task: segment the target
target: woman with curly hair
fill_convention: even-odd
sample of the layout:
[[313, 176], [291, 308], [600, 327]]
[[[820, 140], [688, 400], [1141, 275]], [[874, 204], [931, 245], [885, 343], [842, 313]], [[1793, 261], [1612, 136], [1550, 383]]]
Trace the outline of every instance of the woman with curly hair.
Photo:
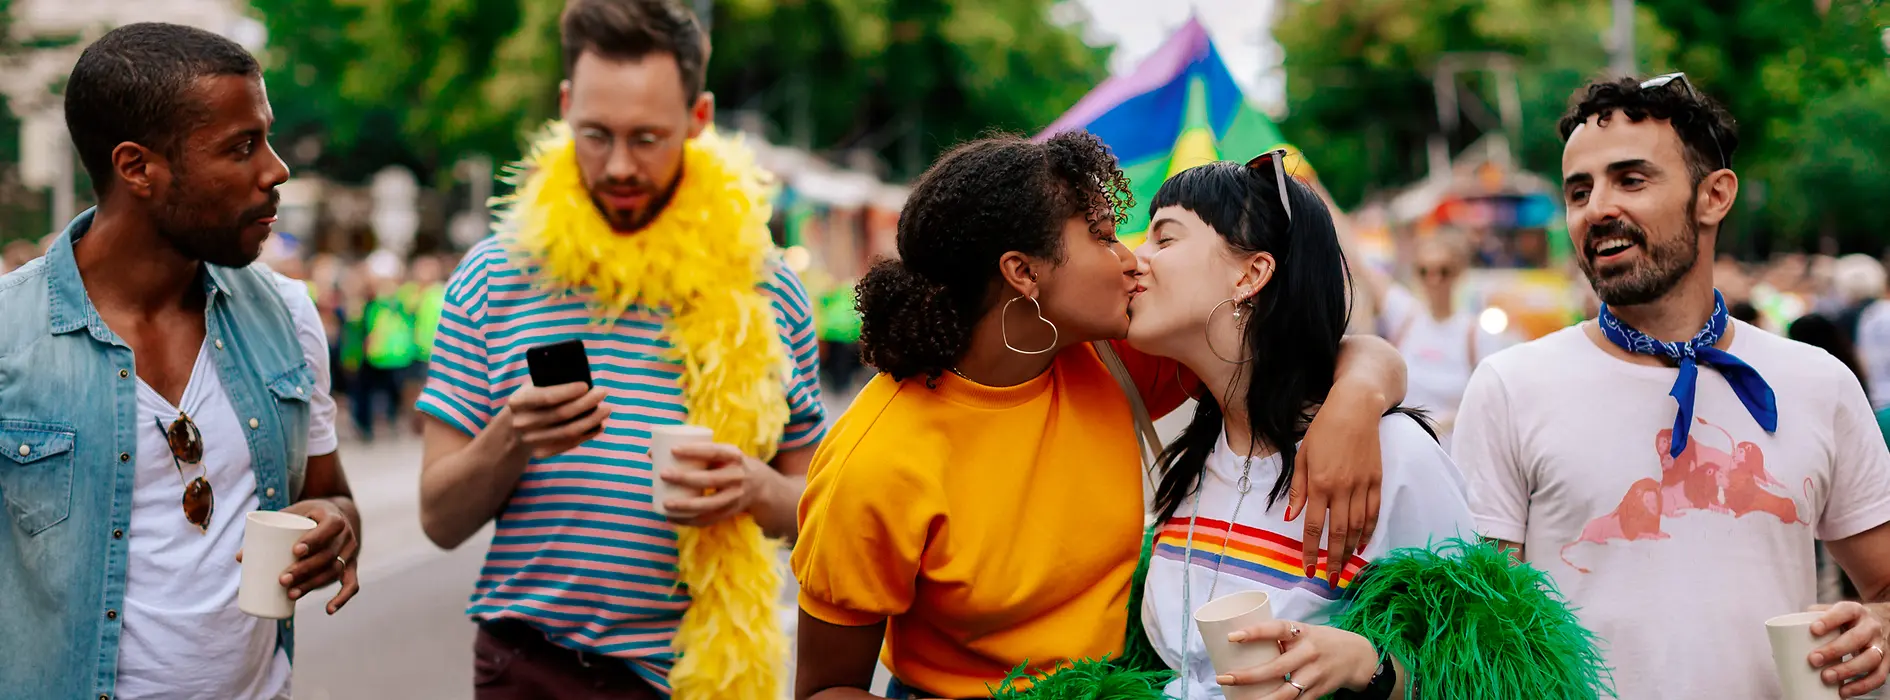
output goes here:
[[[810, 468], [792, 566], [801, 585], [797, 698], [866, 698], [879, 653], [896, 679], [888, 697], [989, 697], [1013, 669], [1053, 670], [1065, 662], [1119, 656], [1124, 650], [1133, 577], [1145, 529], [1145, 497], [1135, 416], [1139, 404], [1158, 416], [1180, 405], [1195, 382], [1175, 365], [1111, 343], [1129, 333], [1129, 302], [1140, 289], [1138, 261], [1115, 237], [1118, 212], [1128, 206], [1127, 183], [1115, 160], [1095, 137], [1076, 131], [1038, 142], [998, 137], [961, 145], [940, 159], [915, 185], [898, 225], [899, 261], [880, 261], [858, 285], [864, 360], [880, 371], [835, 424]], [[1308, 449], [1316, 470], [1377, 472], [1378, 417], [1403, 395], [1403, 368], [1395, 350], [1377, 339], [1357, 339], [1329, 371], [1339, 375]], [[1336, 529], [1365, 517], [1377, 493], [1368, 489], [1333, 511]], [[1350, 551], [1360, 543], [1357, 532], [1333, 535], [1334, 550]], [[1316, 551], [1320, 533], [1314, 528], [1304, 539]], [[1305, 510], [1323, 513], [1319, 493]]]

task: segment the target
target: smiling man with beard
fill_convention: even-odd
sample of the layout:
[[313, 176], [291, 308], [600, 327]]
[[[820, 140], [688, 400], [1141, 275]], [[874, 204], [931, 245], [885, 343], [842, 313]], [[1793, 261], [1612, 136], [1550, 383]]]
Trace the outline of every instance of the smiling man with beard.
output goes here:
[[1642, 81], [1627, 79], [1590, 84], [1561, 122], [1566, 219], [1581, 268], [1603, 303], [1599, 318], [1500, 353], [1483, 363], [1466, 390], [1453, 454], [1468, 479], [1478, 530], [1550, 574], [1589, 628], [1603, 639], [1619, 698], [1779, 698], [1764, 621], [1815, 603], [1814, 541], [1821, 538], [1871, 604], [1840, 603], [1812, 625], [1812, 633], [1842, 632], [1803, 661], [1849, 698], [1882, 686], [1886, 669], [1882, 603], [1890, 594], [1890, 457], [1860, 386], [1841, 362], [1822, 351], [1729, 319], [1725, 301], [1714, 288], [1712, 256], [1722, 222], [1734, 207], [1740, 183], [1730, 161], [1738, 143], [1733, 122], [1716, 103], [1695, 91], [1679, 73]]
[[101, 203], [73, 219], [45, 256], [0, 279], [0, 492], [7, 510], [0, 524], [0, 681], [9, 698], [289, 698], [292, 623], [246, 616], [236, 605], [245, 517], [254, 510], [297, 512], [318, 523], [294, 548], [299, 560], [280, 577], [294, 599], [338, 579], [343, 587], [325, 606], [332, 615], [354, 595], [359, 518], [337, 457], [323, 328], [303, 285], [254, 263], [272, 230], [280, 186], [290, 175], [267, 141], [273, 118], [257, 62], [238, 45], [214, 34], [172, 24], [134, 24], [111, 31], [82, 53], [65, 88], [68, 129]]

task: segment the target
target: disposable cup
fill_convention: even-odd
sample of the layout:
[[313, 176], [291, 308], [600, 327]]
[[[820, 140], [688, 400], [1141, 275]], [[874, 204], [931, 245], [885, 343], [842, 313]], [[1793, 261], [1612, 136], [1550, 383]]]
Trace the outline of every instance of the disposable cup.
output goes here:
[[270, 619], [285, 619], [294, 616], [295, 602], [288, 596], [288, 591], [280, 582], [281, 575], [295, 563], [294, 545], [307, 533], [316, 527], [315, 521], [302, 516], [274, 511], [257, 511], [246, 514], [238, 602], [239, 609], [252, 616]]
[[[1243, 591], [1218, 598], [1204, 605], [1194, 613], [1194, 617], [1204, 641], [1209, 658], [1217, 675], [1225, 674], [1262, 665], [1278, 657], [1280, 653], [1276, 643], [1266, 641], [1237, 643], [1228, 641], [1228, 634], [1273, 619], [1269, 596], [1263, 591]], [[1263, 697], [1284, 685], [1283, 680], [1254, 685], [1222, 686], [1228, 700], [1252, 700]]]
[[1767, 620], [1765, 624], [1782, 693], [1781, 700], [1838, 700], [1839, 687], [1825, 685], [1820, 676], [1821, 670], [1810, 666], [1808, 659], [1811, 652], [1838, 637], [1838, 631], [1834, 630], [1815, 638], [1810, 631], [1810, 626], [1824, 615], [1820, 612], [1801, 612], [1777, 616]]
[[653, 468], [652, 479], [653, 508], [658, 515], [668, 516], [664, 502], [670, 498], [702, 496], [700, 491], [676, 486], [664, 481], [660, 475], [670, 469], [704, 469], [708, 466], [701, 460], [677, 459], [672, 452], [673, 448], [680, 445], [713, 442], [713, 432], [705, 427], [684, 424], [657, 426], [652, 429], [650, 456]]

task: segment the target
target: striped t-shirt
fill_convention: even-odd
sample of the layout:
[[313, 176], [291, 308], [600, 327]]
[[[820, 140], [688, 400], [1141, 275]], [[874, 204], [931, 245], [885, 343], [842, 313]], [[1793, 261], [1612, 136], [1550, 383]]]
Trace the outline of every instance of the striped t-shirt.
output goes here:
[[[642, 675], [667, 693], [666, 674], [675, 659], [671, 643], [690, 597], [677, 586], [675, 530], [651, 505], [652, 468], [648, 456], [651, 426], [684, 423], [686, 414], [679, 384], [681, 364], [671, 361], [661, 312], [637, 307], [625, 313], [608, 330], [596, 324], [584, 295], [554, 296], [492, 237], [471, 249], [449, 283], [420, 410], [471, 435], [483, 429], [515, 390], [528, 383], [527, 348], [577, 337], [585, 343], [595, 385], [607, 389], [612, 412], [600, 436], [560, 456], [531, 460], [503, 510], [467, 613], [476, 620], [518, 619], [532, 624], [566, 647], [628, 659]], [[817, 349], [810, 301], [795, 274], [778, 264], [760, 288], [774, 305], [777, 329], [796, 367], [786, 390], [791, 412], [780, 446], [783, 451], [813, 446], [824, 436], [825, 420], [817, 376]]]

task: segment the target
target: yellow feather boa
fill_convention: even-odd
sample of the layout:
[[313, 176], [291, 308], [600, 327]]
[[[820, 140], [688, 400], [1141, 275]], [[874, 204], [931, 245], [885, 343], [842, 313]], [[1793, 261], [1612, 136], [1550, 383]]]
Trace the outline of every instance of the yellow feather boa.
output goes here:
[[[785, 380], [792, 363], [777, 333], [772, 302], [760, 291], [774, 248], [767, 226], [770, 215], [769, 178], [745, 147], [708, 131], [686, 143], [683, 179], [666, 208], [646, 228], [631, 234], [616, 234], [595, 208], [580, 174], [569, 127], [553, 122], [511, 174], [517, 192], [501, 201], [501, 228], [511, 252], [522, 257], [540, 280], [563, 292], [589, 294], [598, 321], [609, 326], [629, 306], [669, 310], [668, 337], [682, 369], [681, 383], [690, 423], [711, 428], [716, 438], [764, 461], [772, 458], [788, 416]], [[678, 527], [678, 577], [693, 596], [673, 645], [680, 656], [668, 679], [678, 700], [718, 698], [769, 700], [780, 696], [788, 646], [774, 609], [782, 584], [776, 546], [747, 514], [704, 528]]]

